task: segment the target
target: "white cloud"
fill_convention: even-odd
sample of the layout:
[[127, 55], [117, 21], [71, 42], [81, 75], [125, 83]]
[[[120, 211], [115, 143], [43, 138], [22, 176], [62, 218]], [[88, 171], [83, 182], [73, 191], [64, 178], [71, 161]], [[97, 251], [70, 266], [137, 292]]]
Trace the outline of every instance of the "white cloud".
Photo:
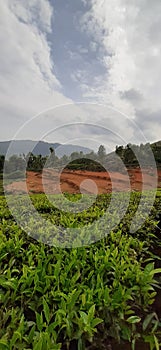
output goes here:
[[18, 19], [28, 24], [33, 24], [33, 23], [37, 25], [43, 30], [49, 32], [51, 31], [51, 20], [53, 13], [53, 9], [50, 4], [48, 0], [27, 0], [29, 1], [21, 0], [11, 0], [13, 1], [8, 3], [9, 7], [14, 14], [16, 15]]
[[35, 114], [39, 113], [43, 110], [55, 105], [65, 103], [70, 100], [63, 96], [60, 90], [61, 86], [54, 74], [54, 68], [52, 60], [50, 46], [47, 40], [47, 34], [51, 29], [51, 21], [53, 14], [53, 9], [48, 0], [33, 0], [27, 1], [23, 0], [1, 1], [0, 24], [0, 45], [1, 49], [0, 62], [0, 72], [1, 76], [0, 87], [0, 114], [3, 119], [4, 128], [1, 135], [3, 139], [12, 137], [17, 129], [21, 125]]
[[[134, 0], [130, 1], [126, 0], [90, 0], [87, 4], [92, 6], [89, 11], [82, 17], [81, 24], [82, 30], [87, 31], [93, 40], [103, 47], [102, 51], [103, 55], [100, 59], [106, 68], [106, 72], [99, 85], [95, 86], [88, 86], [84, 92], [86, 97], [92, 97], [100, 101], [104, 101], [112, 105], [117, 108], [122, 112], [127, 114], [132, 118], [136, 117], [137, 112], [145, 110], [150, 113], [157, 112], [161, 106], [160, 98], [161, 94], [161, 67], [160, 63], [161, 51], [161, 4], [160, 0], [151, 1], [147, 0]], [[128, 98], [128, 91], [134, 91], [140, 98], [136, 99]], [[150, 126], [153, 128], [152, 120]], [[157, 129], [155, 124], [154, 131]], [[156, 138], [160, 135], [156, 134]], [[137, 115], [138, 123], [139, 119]]]
[[[101, 114], [101, 108], [98, 106], [87, 107], [86, 105], [71, 105], [56, 109], [50, 111], [42, 114], [39, 118], [32, 120], [33, 116], [53, 106], [70, 102], [66, 97], [61, 94], [61, 86], [54, 74], [54, 69], [50, 46], [47, 40], [47, 34], [51, 29], [51, 21], [53, 10], [47, 1], [39, 0], [33, 2], [33, 6], [27, 2], [15, 0], [11, 3], [9, 0], [2, 3], [1, 10], [0, 45], [1, 49], [0, 64], [1, 75], [0, 90], [0, 112], [3, 119], [3, 127], [1, 130], [1, 139], [8, 139], [14, 135], [18, 128], [31, 119], [32, 121], [25, 125], [25, 128], [18, 134], [17, 138], [26, 138], [37, 139], [45, 138], [51, 141], [74, 143], [92, 146], [96, 145], [96, 150], [102, 139], [101, 131], [99, 135], [93, 135], [93, 130], [90, 126], [84, 136], [78, 126], [77, 131], [72, 132], [61, 128], [60, 133], [54, 129], [62, 124], [79, 122], [95, 124], [99, 125], [100, 116], [105, 115], [105, 109]], [[80, 84], [87, 84], [87, 71], [79, 68], [73, 78]], [[112, 127], [111, 122], [105, 120], [103, 124], [107, 125]], [[42, 10], [49, 15], [44, 16], [40, 15]], [[45, 12], [44, 6], [47, 6]]]
[[[161, 86], [160, 82], [161, 70], [160, 59], [161, 49], [160, 45], [161, 39], [161, 5], [160, 0], [151, 1], [147, 0], [110, 0], [106, 1], [100, 0], [89, 0], [87, 5], [92, 7], [82, 18], [81, 26], [90, 36], [90, 44], [88, 48], [84, 45], [76, 45], [76, 51], [67, 50], [71, 58], [78, 61], [78, 66], [76, 71], [70, 75], [74, 82], [78, 84], [85, 98], [93, 101], [104, 102], [126, 114], [131, 118], [135, 118], [149, 139], [148, 129], [151, 128], [151, 137], [157, 140], [160, 130], [158, 126], [159, 122]], [[66, 98], [61, 91], [62, 87], [55, 75], [53, 58], [51, 54], [51, 49], [47, 34], [55, 30], [51, 23], [54, 15], [54, 10], [49, 0], [6, 0], [1, 2], [0, 23], [0, 45], [1, 49], [0, 62], [0, 72], [1, 76], [0, 87], [0, 113], [3, 125], [1, 132], [1, 138], [6, 139], [10, 138], [23, 123], [42, 111], [58, 104], [65, 104], [72, 101]], [[65, 110], [62, 114], [61, 109], [52, 118], [53, 112], [49, 113], [51, 117], [50, 123], [45, 114], [45, 120], [49, 124], [44, 126], [44, 119], [42, 118], [40, 128], [35, 121], [31, 135], [34, 139], [35, 132], [48, 133], [48, 125], [53, 128], [64, 120], [66, 122], [72, 122], [81, 120], [93, 123], [102, 123], [130, 142], [135, 138], [135, 130], [125, 119], [120, 117], [119, 113], [114, 113], [111, 119], [111, 112], [105, 111], [99, 114], [99, 108], [94, 107], [87, 115], [83, 106], [78, 106]], [[90, 50], [97, 55], [96, 59], [105, 67], [106, 73], [97, 74], [89, 63], [79, 67], [79, 60], [83, 56], [88, 56]], [[30, 138], [30, 130], [26, 128], [26, 136]], [[90, 139], [90, 131], [89, 127], [88, 139]], [[100, 134], [100, 143], [102, 135]]]

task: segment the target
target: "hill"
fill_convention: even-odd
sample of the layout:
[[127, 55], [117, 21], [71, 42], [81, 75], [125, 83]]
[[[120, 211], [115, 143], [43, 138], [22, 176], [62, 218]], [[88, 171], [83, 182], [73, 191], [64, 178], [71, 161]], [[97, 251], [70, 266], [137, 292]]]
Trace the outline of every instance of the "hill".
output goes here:
[[[58, 157], [62, 157], [64, 155], [70, 156], [73, 152], [81, 152], [81, 151], [85, 154], [89, 153], [91, 150], [88, 148], [81, 146], [76, 145], [68, 144], [63, 145], [59, 143], [50, 143], [42, 141], [24, 140], [15, 140], [13, 141], [9, 140], [11, 141], [6, 141], [0, 142], [0, 155], [5, 155], [7, 154], [7, 158], [8, 158], [14, 154], [16, 155], [25, 154], [25, 155], [32, 151], [33, 155], [39, 155], [46, 156], [50, 154], [50, 147], [52, 147], [55, 151], [55, 152]], [[12, 149], [10, 149], [8, 153], [7, 152], [8, 149], [11, 143], [12, 141]]]

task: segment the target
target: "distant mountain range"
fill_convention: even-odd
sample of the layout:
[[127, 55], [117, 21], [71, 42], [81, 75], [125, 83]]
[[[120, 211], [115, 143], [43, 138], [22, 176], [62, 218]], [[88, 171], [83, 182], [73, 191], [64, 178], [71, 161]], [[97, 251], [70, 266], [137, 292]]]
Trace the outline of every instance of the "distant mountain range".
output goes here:
[[[91, 149], [81, 146], [69, 144], [65, 144], [65, 145], [58, 143], [50, 143], [42, 141], [22, 140], [16, 140], [12, 141], [4, 141], [0, 142], [0, 155], [6, 155], [7, 153], [7, 158], [14, 154], [16, 155], [25, 154], [25, 155], [31, 152], [35, 155], [37, 155], [41, 154], [42, 156], [46, 156], [50, 154], [50, 147], [52, 147], [55, 151], [55, 152], [58, 157], [63, 157], [61, 156], [65, 155], [69, 156], [71, 153], [76, 152], [81, 152], [81, 151], [85, 154], [91, 152]], [[10, 148], [8, 147], [11, 146]]]

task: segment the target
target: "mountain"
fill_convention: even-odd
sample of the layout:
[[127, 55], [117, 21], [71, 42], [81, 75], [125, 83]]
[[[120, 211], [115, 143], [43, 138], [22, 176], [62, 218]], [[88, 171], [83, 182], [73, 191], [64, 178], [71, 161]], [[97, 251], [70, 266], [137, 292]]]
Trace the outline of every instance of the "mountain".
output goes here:
[[[50, 154], [50, 147], [52, 147], [55, 151], [55, 152], [58, 157], [63, 157], [61, 156], [65, 155], [69, 156], [71, 153], [76, 152], [81, 152], [81, 151], [85, 154], [86, 154], [92, 151], [88, 148], [82, 146], [67, 144], [64, 145], [59, 143], [50, 143], [42, 141], [24, 140], [15, 140], [13, 141], [4, 141], [0, 142], [0, 155], [6, 155], [7, 153], [7, 158], [14, 154], [18, 155], [23, 154], [27, 155], [30, 151], [31, 152], [36, 155], [42, 154], [40, 155], [45, 156]], [[10, 145], [10, 149], [8, 151], [8, 149]]]

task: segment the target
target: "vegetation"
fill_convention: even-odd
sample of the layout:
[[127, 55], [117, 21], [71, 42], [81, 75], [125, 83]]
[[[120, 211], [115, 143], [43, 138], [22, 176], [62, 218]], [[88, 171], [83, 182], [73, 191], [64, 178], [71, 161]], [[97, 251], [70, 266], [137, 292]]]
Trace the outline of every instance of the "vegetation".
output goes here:
[[[24, 168], [30, 171], [41, 171], [44, 167], [52, 167], [59, 168], [64, 167], [67, 169], [78, 170], [101, 171], [105, 171], [105, 166], [109, 167], [112, 164], [114, 171], [118, 166], [114, 157], [115, 153], [121, 158], [126, 167], [139, 167], [137, 156], [138, 154], [144, 166], [147, 167], [151, 166], [151, 154], [149, 153], [150, 147], [152, 151], [158, 168], [161, 168], [161, 142], [158, 142], [151, 145], [148, 143], [144, 145], [143, 144], [137, 145], [128, 144], [125, 146], [116, 146], [116, 151], [108, 155], [106, 153], [105, 147], [102, 145], [99, 146], [97, 154], [93, 151], [87, 154], [83, 154], [83, 152], [73, 152], [69, 157], [65, 155], [59, 159], [56, 155], [55, 150], [50, 146], [50, 156], [33, 155], [35, 154], [31, 153], [27, 155], [23, 155], [19, 156], [15, 155], [11, 156], [8, 161], [5, 162], [5, 172], [12, 173], [18, 170], [20, 171], [24, 169]], [[0, 172], [3, 172], [4, 156], [0, 156]]]
[[116, 146], [116, 154], [119, 155], [123, 162], [127, 167], [138, 167], [139, 165], [138, 160], [136, 155], [138, 154], [144, 166], [150, 166], [151, 164], [151, 155], [150, 150], [152, 150], [158, 169], [161, 165], [161, 142], [157, 142], [155, 143], [150, 145], [150, 143], [146, 143], [144, 146], [143, 144], [137, 145], [127, 144], [125, 147], [121, 146]]
[[[160, 257], [157, 250], [161, 248], [161, 243], [158, 233], [156, 216], [160, 214], [160, 207], [161, 197], [158, 191], [154, 206], [150, 216], [139, 230], [133, 234], [129, 232], [130, 225], [140, 199], [140, 193], [132, 193], [129, 207], [125, 216], [117, 228], [111, 230], [108, 235], [92, 245], [80, 248], [64, 249], [49, 246], [40, 242], [39, 243], [29, 236], [16, 224], [9, 211], [4, 197], [0, 197], [0, 305], [0, 349], [11, 350], [21, 349], [25, 350], [92, 349], [108, 349], [115, 339], [116, 343], [129, 342], [132, 349], [137, 349], [138, 339], [149, 344], [150, 348], [159, 350], [161, 343], [161, 314], [158, 314], [154, 306], [160, 284]], [[43, 217], [55, 224], [60, 228], [67, 227], [80, 227], [84, 233], [90, 223], [98, 220], [105, 212], [111, 199], [109, 195], [99, 195], [92, 207], [80, 213], [74, 214], [61, 212], [43, 195], [32, 195], [31, 199], [35, 207]], [[76, 203], [80, 195], [66, 195], [69, 200]], [[117, 194], [119, 203], [126, 194]], [[150, 192], [146, 192], [145, 197], [145, 205], [148, 201]], [[24, 213], [27, 206], [24, 205]]]
[[[103, 229], [107, 235], [101, 235], [101, 224], [96, 225], [96, 230], [92, 232], [92, 238], [93, 244], [89, 244], [88, 237], [91, 224], [97, 222], [105, 214], [111, 199], [111, 195], [101, 195], [96, 198], [94, 204], [87, 209], [77, 213], [59, 211], [54, 205], [54, 200], [61, 201], [58, 195], [49, 201], [45, 195], [31, 195], [31, 201], [41, 216], [49, 222], [57, 227], [56, 233], [64, 240], [68, 228], [80, 228], [79, 242], [74, 236], [70, 238], [74, 248], [65, 248], [51, 247], [46, 243], [50, 237], [50, 232], [42, 227], [41, 232], [37, 231], [37, 239], [41, 238], [38, 243], [34, 238], [34, 221], [27, 222], [26, 212], [25, 197], [22, 196], [22, 210], [20, 214], [30, 232], [30, 237], [17, 225], [8, 208], [4, 197], [0, 195], [0, 350], [14, 350], [18, 349], [29, 350], [77, 350], [116, 349], [118, 344], [130, 344], [132, 350], [137, 349], [139, 342], [148, 344], [147, 350], [158, 350], [161, 346], [161, 313], [157, 303], [161, 296], [161, 234], [158, 225], [161, 218], [161, 195], [158, 190], [155, 202], [150, 215], [141, 228], [134, 233], [130, 233], [130, 226], [139, 205], [140, 193], [131, 193], [130, 204], [126, 213], [119, 225], [108, 230], [109, 223], [107, 219]], [[36, 156], [31, 153], [26, 156], [12, 156], [6, 163], [5, 173], [7, 181], [21, 178], [27, 163], [27, 170], [42, 171], [44, 166], [50, 167], [54, 166], [70, 169], [76, 169], [96, 171], [104, 170], [103, 164], [109, 159], [102, 144], [96, 153], [92, 152], [86, 155], [75, 152], [69, 157], [65, 156], [59, 159], [51, 147], [49, 157]], [[148, 151], [149, 145], [129, 145], [116, 147], [116, 152], [123, 161], [127, 167], [139, 166], [134, 151], [139, 152], [143, 159], [145, 165], [149, 164]], [[151, 145], [158, 167], [161, 163], [160, 143]], [[144, 197], [144, 205], [137, 219], [143, 218], [147, 210], [150, 192], [145, 192]], [[121, 213], [126, 193], [115, 194], [118, 205], [116, 210]], [[80, 195], [74, 195], [64, 194], [70, 203], [79, 204]], [[0, 156], [0, 193], [3, 193], [2, 174], [4, 163], [4, 157]], [[114, 222], [118, 214], [112, 211], [110, 215]], [[87, 242], [83, 247], [75, 248], [76, 243]], [[90, 202], [89, 195], [85, 199]]]

